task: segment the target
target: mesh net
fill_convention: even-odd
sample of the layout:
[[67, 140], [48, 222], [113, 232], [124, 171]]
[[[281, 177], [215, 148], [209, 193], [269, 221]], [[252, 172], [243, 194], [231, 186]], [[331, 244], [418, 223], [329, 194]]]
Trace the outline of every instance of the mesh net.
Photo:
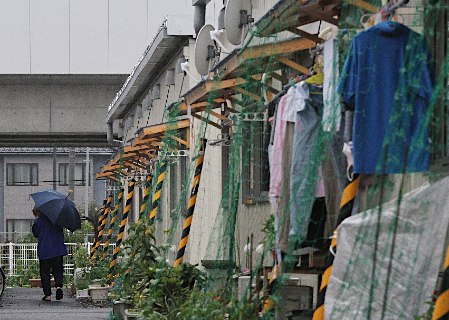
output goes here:
[[[281, 20], [268, 38], [253, 30], [241, 51], [257, 46], [232, 76], [238, 80], [233, 96], [224, 88], [221, 75], [217, 73], [207, 96], [207, 105], [199, 115], [202, 119], [193, 123], [190, 145], [191, 161], [184, 157], [169, 157], [169, 153], [180, 148], [178, 139], [189, 139], [185, 130], [167, 130], [160, 146], [159, 161], [154, 162], [151, 196], [142, 219], [130, 232], [127, 269], [131, 266], [136, 275], [128, 285], [134, 288], [145, 288], [137, 299], [149, 319], [158, 313], [187, 318], [188, 311], [181, 304], [186, 301], [202, 310], [219, 308], [208, 294], [220, 300], [220, 318], [225, 314], [234, 319], [258, 318], [261, 309], [264, 318], [285, 317], [292, 309], [285, 296], [295, 278], [292, 273], [315, 274], [321, 281], [320, 295], [316, 297], [305, 289], [294, 293], [293, 310], [311, 316], [314, 307], [329, 319], [413, 319], [426, 313], [436, 284], [446, 238], [448, 219], [445, 194], [444, 161], [447, 157], [448, 55], [448, 1], [411, 1], [397, 10], [395, 15], [386, 12], [387, 22], [377, 23], [378, 17], [348, 2], [343, 3], [334, 43], [324, 45], [325, 56], [319, 51], [300, 50], [283, 57], [272, 53], [280, 43], [298, 38], [292, 33], [286, 33]], [[168, 305], [166, 310], [155, 302], [158, 298], [151, 294], [168, 278], [182, 277], [182, 272], [171, 267], [181, 247], [191, 200], [199, 207], [205, 208], [211, 197], [221, 197], [219, 208], [203, 231], [207, 239], [194, 233], [195, 242], [186, 246], [185, 260], [202, 260], [208, 278], [188, 292], [176, 293], [179, 305]], [[197, 174], [202, 139], [224, 138], [221, 142], [208, 145], [202, 166], [219, 186], [215, 194], [205, 187], [206, 183], [192, 184]], [[148, 217], [153, 205], [162, 163], [168, 163], [163, 194], [155, 223]], [[168, 127], [179, 119], [177, 104], [163, 114]], [[155, 257], [156, 268], [139, 270], [139, 259]], [[306, 31], [318, 35], [330, 25], [321, 21]], [[350, 167], [343, 150], [344, 143], [353, 149], [354, 167]], [[214, 116], [212, 110], [228, 118], [217, 129], [213, 125]], [[222, 167], [218, 169], [210, 153], [220, 154]], [[303, 69], [317, 74], [306, 77], [298, 71]], [[382, 7], [381, 1], [369, 1], [373, 6]], [[241, 276], [237, 286], [233, 277], [236, 273]], [[324, 272], [333, 265], [332, 273]]]

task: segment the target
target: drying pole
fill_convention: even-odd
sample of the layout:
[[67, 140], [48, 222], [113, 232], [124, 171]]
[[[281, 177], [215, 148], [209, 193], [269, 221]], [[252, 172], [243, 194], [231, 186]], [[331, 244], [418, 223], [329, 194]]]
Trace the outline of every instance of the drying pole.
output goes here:
[[118, 196], [117, 202], [112, 212], [111, 213], [111, 219], [110, 224], [105, 243], [104, 243], [102, 260], [103, 260], [107, 257], [107, 253], [110, 242], [114, 229], [117, 218], [118, 213], [123, 200], [124, 190], [121, 186]]
[[203, 165], [206, 145], [207, 145], [207, 140], [202, 138], [201, 143], [200, 153], [196, 161], [194, 177], [192, 183], [190, 197], [189, 201], [182, 233], [181, 238], [178, 249], [176, 260], [174, 263], [174, 267], [178, 266], [179, 264], [183, 262], [184, 255], [187, 244], [194, 211], [197, 198]]
[[[334, 256], [337, 251], [337, 246], [336, 231], [335, 229], [331, 244], [330, 249], [333, 253], [327, 255], [326, 260], [325, 270], [322, 276], [321, 284], [318, 295], [317, 305], [314, 312], [313, 316], [313, 320], [324, 320], [324, 304], [326, 291], [328, 286], [333, 266]], [[340, 205], [340, 211], [337, 222], [337, 227], [347, 218], [351, 215], [352, 210], [357, 192], [360, 180], [360, 176], [358, 174], [354, 174], [354, 177], [352, 181], [348, 180], [343, 193]]]
[[445, 261], [443, 267], [443, 277], [439, 293], [436, 301], [434, 310], [432, 320], [449, 320], [449, 247], [448, 245]]
[[92, 258], [94, 261], [96, 257], [97, 250], [99, 250], [104, 232], [105, 225], [111, 208], [111, 204], [113, 199], [113, 195], [111, 193], [108, 197], [103, 214], [100, 216], [101, 222], [99, 219], [99, 224], [97, 230], [98, 230], [98, 234], [95, 245], [94, 246], [92, 250], [93, 251]]
[[109, 268], [109, 273], [106, 279], [106, 281], [110, 283], [113, 277], [114, 268], [117, 262], [118, 252], [119, 254], [121, 244], [123, 239], [124, 232], [126, 227], [127, 221], [133, 198], [134, 193], [135, 181], [131, 179], [128, 186], [128, 193], [122, 219], [120, 225], [119, 233], [118, 234], [115, 249], [114, 247], [113, 256]]
[[165, 180], [167, 164], [164, 160], [161, 164], [157, 181], [154, 193], [152, 200], [152, 204], [151, 209], [149, 216], [150, 220], [150, 225], [153, 225], [160, 202], [160, 199], [164, 180]]

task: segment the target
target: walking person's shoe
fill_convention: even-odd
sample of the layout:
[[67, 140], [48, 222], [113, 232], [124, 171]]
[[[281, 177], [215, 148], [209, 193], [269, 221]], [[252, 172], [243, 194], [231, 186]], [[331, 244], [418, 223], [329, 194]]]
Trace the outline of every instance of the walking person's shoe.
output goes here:
[[44, 296], [42, 299], [42, 301], [52, 302], [51, 301], [51, 296]]
[[62, 288], [57, 288], [56, 291], [56, 300], [61, 300], [63, 297], [63, 292]]

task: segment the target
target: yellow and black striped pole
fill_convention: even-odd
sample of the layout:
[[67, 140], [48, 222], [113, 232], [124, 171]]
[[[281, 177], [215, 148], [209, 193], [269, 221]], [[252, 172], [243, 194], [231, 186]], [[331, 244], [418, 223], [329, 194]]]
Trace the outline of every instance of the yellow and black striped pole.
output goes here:
[[[149, 174], [146, 179], [145, 185], [144, 196], [140, 210], [138, 224], [142, 223], [142, 221], [145, 215], [147, 207], [148, 202], [150, 197], [151, 187], [152, 176], [153, 175]], [[130, 268], [125, 271], [124, 277], [128, 276], [130, 272]], [[134, 256], [132, 256], [133, 260]]]
[[128, 194], [126, 200], [125, 206], [122, 219], [120, 225], [119, 232], [117, 238], [116, 245], [113, 252], [113, 256], [109, 268], [109, 273], [106, 279], [110, 283], [113, 277], [113, 273], [115, 266], [117, 262], [118, 255], [123, 238], [128, 218], [128, 217], [132, 202], [134, 193], [135, 181], [131, 179], [128, 186]]
[[153, 177], [150, 173], [146, 178], [145, 185], [144, 196], [140, 210], [139, 218], [138, 222], [140, 223], [140, 222], [144, 216], [147, 210], [148, 202], [150, 197], [151, 187], [151, 182]]
[[96, 243], [95, 244], [94, 249], [95, 253], [94, 253], [93, 258], [95, 261], [95, 258], [97, 254], [100, 249], [101, 242], [103, 239], [104, 229], [106, 225], [106, 221], [108, 220], [109, 213], [111, 210], [111, 206], [113, 198], [113, 194], [109, 195], [108, 200], [104, 209], [103, 218], [99, 226], [98, 227], [98, 238]]
[[104, 211], [107, 201], [107, 199], [105, 199], [104, 201], [103, 199], [103, 204], [99, 210], [97, 211], [98, 215], [97, 225], [96, 230], [94, 226], [95, 233], [95, 237], [93, 245], [90, 252], [90, 258], [92, 259], [93, 256], [95, 252], [94, 249], [95, 244], [97, 243], [98, 237], [98, 226], [101, 225], [101, 222], [103, 218]]
[[[348, 180], [344, 190], [340, 204], [340, 210], [337, 222], [337, 227], [347, 218], [351, 215], [360, 180], [360, 176], [358, 174], [354, 174], [354, 177], [352, 181]], [[334, 254], [328, 254], [326, 258], [326, 263], [325, 270], [322, 276], [321, 283], [318, 295], [317, 305], [314, 312], [313, 316], [313, 320], [324, 320], [324, 309], [325, 295], [332, 271], [334, 259]], [[334, 236], [331, 242], [331, 251], [335, 254], [337, 250], [337, 246], [336, 231], [334, 231]]]
[[191, 226], [198, 193], [205, 153], [207, 143], [207, 139], [202, 139], [201, 142], [200, 153], [196, 161], [195, 168], [194, 176], [191, 187], [191, 191], [187, 209], [185, 221], [183, 227], [180, 243], [179, 243], [177, 255], [174, 264], [175, 267], [182, 263], [184, 256], [187, 244]]
[[118, 196], [117, 201], [113, 210], [110, 215], [111, 215], [111, 219], [107, 236], [105, 243], [104, 243], [102, 260], [104, 260], [107, 256], [107, 254], [110, 243], [114, 229], [120, 207], [122, 203], [124, 191], [123, 187], [121, 187]]
[[99, 224], [97, 228], [98, 233], [97, 237], [96, 242], [92, 250], [93, 251], [92, 258], [94, 261], [95, 259], [97, 254], [97, 250], [99, 250], [104, 232], [105, 225], [111, 208], [111, 205], [113, 198], [112, 194], [108, 196], [104, 211], [100, 218]]
[[449, 246], [448, 246], [444, 263], [443, 268], [443, 277], [439, 293], [436, 301], [434, 310], [432, 320], [449, 320]]
[[158, 177], [155, 188], [154, 193], [152, 200], [152, 203], [149, 215], [150, 221], [150, 225], [153, 225], [154, 223], [160, 202], [163, 184], [165, 179], [166, 174], [167, 164], [166, 162], [162, 162], [160, 168]]

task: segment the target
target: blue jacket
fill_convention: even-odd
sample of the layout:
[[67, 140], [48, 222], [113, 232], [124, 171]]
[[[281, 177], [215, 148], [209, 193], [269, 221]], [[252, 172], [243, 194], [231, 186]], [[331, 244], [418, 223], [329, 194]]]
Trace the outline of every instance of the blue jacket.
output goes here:
[[36, 219], [32, 227], [32, 231], [34, 236], [38, 239], [38, 245], [37, 250], [38, 256], [40, 260], [48, 259], [60, 256], [68, 255], [67, 249], [64, 243], [64, 239], [63, 228], [58, 226], [53, 225], [46, 217], [42, 215]]

